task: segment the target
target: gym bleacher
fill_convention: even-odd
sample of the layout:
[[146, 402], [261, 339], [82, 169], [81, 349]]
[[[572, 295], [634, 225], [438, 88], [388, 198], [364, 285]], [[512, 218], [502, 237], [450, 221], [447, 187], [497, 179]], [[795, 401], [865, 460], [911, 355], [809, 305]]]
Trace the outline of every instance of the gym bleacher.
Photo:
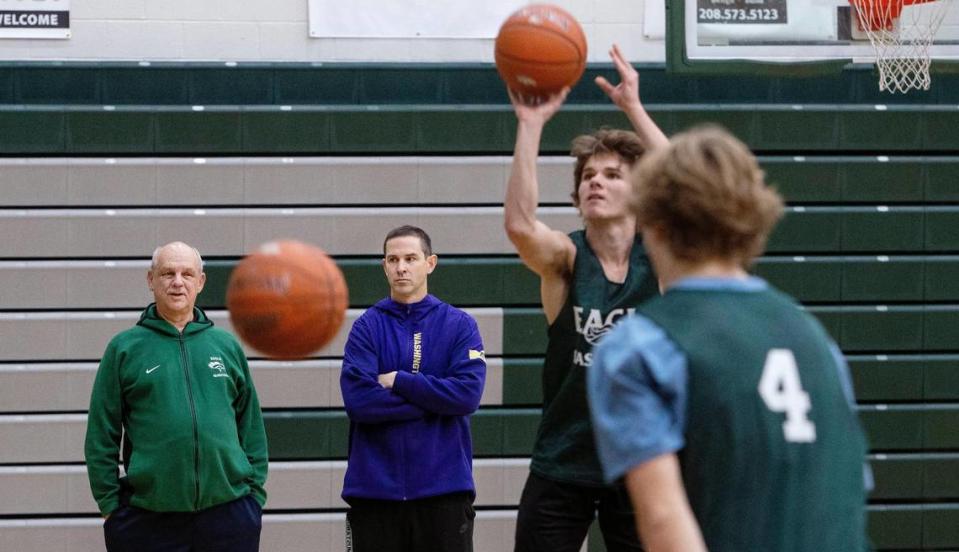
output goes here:
[[[229, 272], [243, 253], [272, 238], [294, 238], [312, 242], [335, 256], [349, 284], [351, 310], [338, 337], [309, 361], [276, 362], [250, 355], [265, 414], [271, 461], [262, 550], [281, 552], [343, 549], [345, 504], [339, 499], [347, 447], [347, 422], [338, 388], [339, 362], [348, 326], [361, 310], [388, 293], [379, 260], [383, 236], [393, 226], [412, 222], [431, 233], [440, 262], [429, 291], [476, 316], [484, 337], [490, 367], [481, 409], [473, 418], [477, 504], [476, 549], [481, 552], [507, 551], [538, 420], [540, 363], [545, 347], [545, 323], [538, 306], [538, 280], [519, 263], [502, 229], [502, 203], [516, 121], [493, 67], [479, 64], [391, 64], [11, 63], [0, 66], [0, 472], [0, 551], [102, 551], [101, 522], [87, 485], [82, 449], [89, 390], [99, 357], [111, 335], [131, 325], [150, 298], [144, 277], [154, 246], [179, 239], [200, 248], [209, 280], [198, 301], [218, 325], [230, 327], [224, 299]], [[704, 121], [722, 123], [750, 145], [790, 205], [755, 272], [800, 299], [828, 328], [850, 361], [876, 483], [869, 505], [870, 534], [878, 551], [959, 550], [959, 235], [959, 79], [943, 75], [932, 92], [900, 98], [879, 95], [867, 70], [811, 79], [676, 76], [657, 65], [640, 67], [644, 101], [667, 134]], [[572, 186], [571, 161], [565, 157], [571, 137], [603, 125], [626, 127], [627, 121], [589, 81], [609, 66], [592, 67], [544, 134], [540, 217], [554, 227], [571, 230], [580, 222], [568, 199]], [[603, 550], [601, 538], [590, 535], [588, 550]]]

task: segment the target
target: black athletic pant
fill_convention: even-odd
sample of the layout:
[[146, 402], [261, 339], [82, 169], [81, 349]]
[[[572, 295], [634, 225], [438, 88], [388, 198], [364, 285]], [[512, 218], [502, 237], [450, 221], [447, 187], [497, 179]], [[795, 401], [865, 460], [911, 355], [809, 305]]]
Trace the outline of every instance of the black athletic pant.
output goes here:
[[406, 501], [391, 501], [349, 498], [350, 508], [347, 513], [346, 552], [473, 552], [473, 529], [475, 516], [472, 493], [458, 492], [429, 498]]
[[103, 525], [107, 552], [256, 552], [259, 547], [259, 541], [262, 524], [262, 509], [251, 494], [236, 500], [193, 513], [173, 512], [155, 512], [131, 506], [122, 506], [111, 514]]
[[637, 533], [634, 513], [625, 486], [596, 488], [552, 481], [530, 473], [523, 491], [518, 512], [515, 542], [515, 552], [578, 552], [597, 513], [607, 552], [642, 552]]

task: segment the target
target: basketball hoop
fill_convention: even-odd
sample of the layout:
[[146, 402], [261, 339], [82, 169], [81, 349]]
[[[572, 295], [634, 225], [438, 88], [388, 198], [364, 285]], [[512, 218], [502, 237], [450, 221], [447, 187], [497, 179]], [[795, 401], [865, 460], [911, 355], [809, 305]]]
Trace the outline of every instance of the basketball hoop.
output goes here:
[[930, 47], [952, 0], [848, 0], [855, 10], [859, 29], [868, 36], [876, 52], [876, 62], [879, 72], [879, 87], [881, 91], [906, 93], [911, 90], [928, 90], [930, 86]]

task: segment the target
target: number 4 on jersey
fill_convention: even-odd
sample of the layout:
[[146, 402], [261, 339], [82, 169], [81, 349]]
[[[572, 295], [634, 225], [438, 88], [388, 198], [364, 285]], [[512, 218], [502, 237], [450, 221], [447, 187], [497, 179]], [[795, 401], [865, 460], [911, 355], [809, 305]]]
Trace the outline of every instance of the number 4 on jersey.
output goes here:
[[795, 357], [790, 349], [772, 349], [768, 353], [758, 387], [758, 391], [766, 405], [771, 411], [785, 413], [786, 419], [782, 426], [786, 442], [809, 443], [816, 441], [815, 424], [810, 421], [807, 415], [811, 407], [809, 395], [802, 389]]

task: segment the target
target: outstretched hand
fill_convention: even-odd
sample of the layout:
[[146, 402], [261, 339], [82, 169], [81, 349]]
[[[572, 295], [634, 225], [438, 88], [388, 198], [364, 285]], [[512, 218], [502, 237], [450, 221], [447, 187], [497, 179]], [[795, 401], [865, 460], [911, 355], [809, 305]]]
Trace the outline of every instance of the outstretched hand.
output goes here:
[[508, 89], [509, 96], [518, 120], [522, 122], [535, 122], [540, 124], [544, 124], [559, 110], [566, 98], [570, 90], [569, 86], [546, 98], [534, 97], [525, 97], [512, 89]]
[[634, 106], [640, 105], [639, 90], [639, 75], [635, 69], [623, 56], [617, 45], [614, 44], [609, 52], [611, 58], [620, 78], [620, 83], [614, 86], [605, 78], [601, 76], [596, 77], [594, 82], [598, 85], [616, 106], [625, 111]]

